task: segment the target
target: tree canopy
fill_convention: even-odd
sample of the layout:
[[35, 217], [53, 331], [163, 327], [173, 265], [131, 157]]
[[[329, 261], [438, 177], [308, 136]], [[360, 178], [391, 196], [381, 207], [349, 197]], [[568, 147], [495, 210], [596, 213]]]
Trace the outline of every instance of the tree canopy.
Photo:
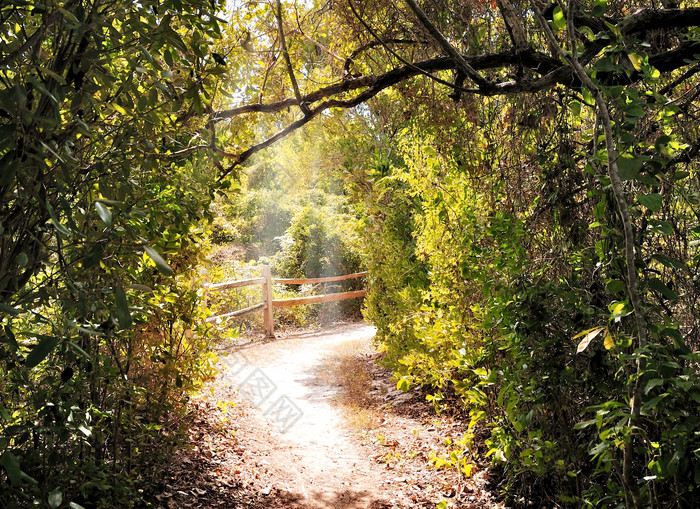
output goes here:
[[[571, 2], [565, 13], [557, 3], [500, 2], [436, 3], [425, 11], [415, 2], [409, 0], [405, 6], [380, 6], [372, 3], [330, 2], [321, 9], [307, 13], [305, 18], [283, 18], [281, 5], [270, 6], [267, 17], [280, 20], [275, 28], [272, 19], [256, 18], [256, 22], [267, 21], [264, 27], [241, 28], [242, 48], [266, 56], [257, 65], [261, 72], [245, 86], [256, 93], [241, 94], [244, 104], [213, 111], [212, 119], [219, 122], [254, 113], [271, 114], [297, 111], [280, 130], [244, 150], [230, 150], [229, 158], [238, 164], [331, 108], [351, 108], [366, 102], [381, 92], [423, 75], [448, 89], [453, 100], [458, 101], [465, 95], [489, 96], [531, 94], [550, 90], [558, 85], [583, 93], [586, 88], [571, 61], [572, 56], [604, 86], [623, 86], [674, 75], [665, 93], [679, 91], [695, 83], [695, 57], [700, 49], [695, 28], [700, 20], [700, 7], [675, 8], [637, 7], [625, 2]], [[292, 42], [300, 53], [296, 68], [288, 57]], [[685, 159], [697, 153], [698, 147], [690, 146]], [[656, 69], [653, 77], [643, 72], [646, 67]], [[279, 63], [279, 55], [286, 55], [283, 64]]]
[[[457, 467], [467, 471], [467, 461], [490, 461], [501, 470], [505, 497], [576, 506], [688, 507], [700, 484], [698, 337], [700, 204], [699, 135], [700, 8], [691, 2], [660, 1], [656, 6], [632, 0], [367, 2], [233, 2], [227, 14], [222, 1], [43, 0], [0, 3], [0, 417], [0, 505], [134, 506], [138, 482], [147, 483], [161, 446], [175, 436], [189, 395], [211, 374], [210, 335], [198, 294], [197, 258], [206, 242], [210, 202], [263, 156], [259, 153], [312, 122], [333, 126], [318, 153], [335, 152], [323, 169], [339, 183], [334, 194], [361, 224], [364, 263], [370, 270], [366, 315], [377, 325], [386, 363], [396, 370], [400, 388], [422, 385], [437, 409], [458, 408], [467, 416]], [[301, 239], [309, 220], [323, 221], [310, 204], [295, 224]], [[302, 267], [296, 247], [288, 250], [293, 267]], [[280, 156], [266, 163], [283, 166]]]

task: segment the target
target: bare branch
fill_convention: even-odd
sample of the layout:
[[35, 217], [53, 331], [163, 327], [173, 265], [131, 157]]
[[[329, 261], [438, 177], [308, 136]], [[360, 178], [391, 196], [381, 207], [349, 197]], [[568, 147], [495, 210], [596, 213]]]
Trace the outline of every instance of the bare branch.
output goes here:
[[498, 6], [505, 23], [508, 32], [513, 42], [516, 53], [520, 53], [527, 50], [530, 46], [523, 27], [520, 21], [523, 17], [517, 14], [510, 0], [496, 0]]
[[[352, 1], [353, 0], [348, 0], [348, 3], [354, 15], [368, 31], [386, 50], [398, 60], [408, 67], [412, 68], [422, 74], [435, 81], [451, 88], [455, 88], [457, 86], [444, 80], [432, 74], [421, 69], [405, 59], [389, 47], [389, 46], [369, 25], [357, 11]], [[469, 91], [466, 89], [459, 89], [462, 91]]]
[[304, 114], [308, 115], [309, 111], [301, 95], [287, 47], [283, 25], [281, 0], [276, 0], [276, 9], [275, 14], [277, 21], [281, 51], [286, 64], [288, 73], [297, 102], [298, 105]]
[[407, 4], [418, 18], [421, 23], [431, 35], [438, 43], [443, 50], [455, 61], [460, 71], [461, 71], [475, 83], [480, 87], [485, 88], [493, 86], [493, 84], [481, 76], [476, 71], [456, 49], [449, 42], [431, 21], [418, 5], [415, 0], [406, 0]]
[[384, 39], [381, 41], [377, 39], [371, 41], [352, 51], [345, 61], [343, 68], [344, 75], [350, 75], [350, 67], [354, 62], [355, 58], [366, 50], [385, 45], [394, 44], [418, 44], [418, 41], [407, 39], [401, 39], [391, 38], [389, 39]]

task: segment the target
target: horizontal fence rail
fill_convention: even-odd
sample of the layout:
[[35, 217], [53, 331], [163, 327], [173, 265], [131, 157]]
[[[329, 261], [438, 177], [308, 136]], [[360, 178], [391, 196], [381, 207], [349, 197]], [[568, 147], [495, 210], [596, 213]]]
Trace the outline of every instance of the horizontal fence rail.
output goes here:
[[274, 283], [294, 285], [313, 284], [318, 283], [332, 282], [352, 279], [359, 278], [367, 274], [366, 270], [365, 272], [354, 273], [345, 275], [317, 278], [279, 278], [273, 279]]
[[274, 337], [274, 325], [272, 311], [274, 307], [285, 307], [337, 301], [365, 297], [367, 290], [361, 290], [286, 299], [272, 299], [272, 284], [300, 285], [333, 282], [360, 278], [366, 275], [367, 271], [345, 275], [316, 278], [280, 278], [272, 279], [270, 266], [264, 265], [262, 271], [262, 277], [212, 284], [203, 285], [205, 291], [218, 291], [254, 285], [261, 285], [263, 302], [238, 310], [210, 317], [205, 320], [210, 323], [218, 320], [243, 316], [258, 310], [263, 309], [266, 333], [267, 337]]
[[354, 291], [330, 294], [284, 299], [273, 300], [272, 303], [274, 307], [284, 307], [300, 305], [320, 303], [343, 300], [364, 297], [366, 294], [366, 290], [361, 290], [357, 291]]
[[249, 286], [257, 284], [263, 284], [267, 281], [263, 276], [258, 278], [254, 278], [243, 280], [233, 281], [214, 284], [204, 285], [209, 290], [221, 290], [242, 287]]
[[235, 311], [214, 316], [207, 318], [205, 322], [210, 323], [222, 319], [227, 318], [240, 317], [248, 314], [263, 308], [267, 305], [264, 301], [255, 305]]

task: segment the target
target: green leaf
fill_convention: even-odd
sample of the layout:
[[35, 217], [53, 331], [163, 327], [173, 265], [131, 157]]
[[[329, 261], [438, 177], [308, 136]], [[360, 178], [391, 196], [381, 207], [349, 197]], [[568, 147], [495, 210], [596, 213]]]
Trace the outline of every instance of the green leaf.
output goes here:
[[651, 289], [656, 291], [663, 295], [666, 299], [676, 301], [674, 300], [678, 300], [679, 296], [659, 279], [657, 278], [653, 278], [648, 281], [648, 285]]
[[602, 58], [595, 63], [595, 68], [602, 72], [611, 72], [620, 67], [613, 63], [610, 57], [606, 57]]
[[128, 114], [127, 110], [119, 104], [115, 102], [113, 103], [112, 104], [112, 108], [113, 107], [115, 111], [124, 116], [127, 116]]
[[592, 420], [591, 420], [580, 422], [574, 425], [574, 429], [576, 430], [585, 429], [585, 428], [595, 424], [598, 422], [594, 419]]
[[580, 353], [584, 351], [589, 345], [592, 340], [606, 328], [604, 327], [597, 327], [583, 332], [576, 335], [573, 339], [577, 339], [583, 335], [583, 338], [578, 345], [576, 353]]
[[129, 328], [132, 324], [132, 319], [126, 295], [124, 289], [118, 286], [115, 290], [116, 318], [120, 328], [125, 329]]
[[618, 27], [611, 23], [607, 21], [604, 21], [605, 25], [608, 29], [618, 40], [622, 40], [622, 34], [618, 28]]
[[642, 106], [635, 102], [633, 102], [623, 108], [626, 116], [633, 117], [642, 117], [646, 114]]
[[63, 500], [63, 496], [61, 491], [57, 488], [49, 493], [48, 497], [48, 501], [49, 507], [53, 509], [58, 508], [62, 504]]
[[566, 26], [566, 20], [563, 12], [561, 8], [557, 6], [553, 12], [553, 23], [557, 30], [563, 30]]
[[617, 161], [618, 172], [621, 179], [624, 180], [631, 180], [637, 177], [644, 161], [641, 158], [625, 155], [620, 157]]
[[683, 339], [683, 337], [679, 330], [671, 327], [666, 327], [660, 331], [663, 337], [669, 337], [673, 342], [675, 347], [679, 349], [684, 354], [690, 354], [691, 350], [686, 344]]
[[21, 252], [16, 258], [16, 263], [21, 267], [26, 267], [29, 262], [29, 260], [28, 256], [25, 252]]
[[603, 16], [607, 8], [607, 0], [596, 0], [593, 5], [593, 7], [591, 11], [592, 16], [597, 17]]
[[684, 264], [675, 260], [674, 260], [663, 254], [659, 253], [653, 255], [652, 258], [656, 260], [666, 267], [670, 268], [674, 268], [683, 269], [687, 267]]
[[69, 504], [69, 508], [72, 509], [85, 509], [83, 506], [74, 502], [70, 502]]
[[595, 37], [595, 35], [590, 27], [586, 26], [581, 26], [579, 30], [579, 32], [583, 35], [590, 41], [594, 41]]
[[78, 345], [73, 342], [68, 341], [70, 342], [67, 343], [69, 347], [77, 353], [83, 356], [89, 360], [92, 361], [92, 357], [83, 349]]
[[6, 313], [15, 316], [19, 315], [22, 311], [9, 305], [2, 303], [0, 303], [0, 312]]
[[44, 360], [54, 349], [58, 343], [59, 337], [51, 336], [38, 335], [35, 337], [40, 338], [40, 342], [31, 350], [26, 359], [26, 367], [30, 369], [36, 366]]
[[73, 327], [82, 332], [89, 335], [98, 336], [102, 336], [105, 334], [95, 326], [90, 327], [86, 327], [79, 325], [74, 321], [70, 321], [69, 324]]
[[132, 290], [149, 293], [153, 292], [153, 289], [147, 286], [139, 284], [130, 284], [132, 285], [128, 285], [128, 288]]
[[581, 111], [582, 109], [582, 105], [580, 101], [572, 101], [571, 105], [570, 105], [572, 113], [575, 117], [580, 117]]
[[146, 245], [144, 249], [146, 253], [154, 262], [159, 271], [165, 275], [172, 276], [174, 272], [161, 255], [154, 248]]
[[10, 451], [5, 451], [0, 459], [0, 463], [4, 468], [7, 476], [10, 481], [13, 485], [18, 485], [21, 483], [22, 475], [18, 458]]
[[98, 200], [95, 204], [98, 214], [101, 219], [107, 227], [111, 227], [113, 223], [113, 216], [111, 212], [107, 206]]
[[71, 234], [70, 230], [64, 225], [60, 222], [52, 206], [49, 202], [46, 202], [46, 207], [52, 221], [57, 230], [62, 234], [66, 236], [70, 236]]
[[650, 379], [649, 381], [646, 385], [644, 390], [644, 394], [648, 394], [654, 387], [660, 386], [663, 384], [664, 380], [661, 378]]
[[606, 282], [606, 290], [608, 293], [615, 294], [624, 291], [625, 285], [623, 281], [615, 279], [613, 279]]
[[668, 222], [664, 221], [650, 219], [648, 229], [650, 232], [659, 234], [664, 235], [670, 235], [673, 233], [673, 229], [672, 225]]
[[663, 199], [661, 195], [657, 193], [652, 193], [650, 194], [641, 194], [637, 196], [639, 203], [651, 211], [656, 212], [660, 210], [663, 204]]
[[166, 48], [163, 52], [163, 57], [165, 61], [168, 66], [172, 67], [174, 62], [173, 55], [173, 54], [170, 50]]
[[31, 76], [27, 76], [26, 79], [38, 90], [43, 94], [56, 106], [58, 106], [58, 102], [54, 95], [45, 88], [41, 83]]
[[397, 390], [401, 390], [403, 392], [407, 392], [410, 388], [410, 383], [408, 379], [404, 378], [403, 378], [398, 381], [397, 386]]
[[630, 315], [633, 311], [626, 301], [617, 301], [610, 304], [608, 308], [611, 314], [609, 319], [612, 320], [619, 321], [623, 317]]

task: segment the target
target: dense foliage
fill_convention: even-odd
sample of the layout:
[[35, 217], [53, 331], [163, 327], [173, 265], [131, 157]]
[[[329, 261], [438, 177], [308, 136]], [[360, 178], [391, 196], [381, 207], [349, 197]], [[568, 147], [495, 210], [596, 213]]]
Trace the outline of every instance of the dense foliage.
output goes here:
[[[213, 205], [215, 216], [212, 225], [212, 239], [215, 245], [209, 257], [213, 263], [207, 266], [209, 281], [218, 282], [259, 276], [261, 264], [270, 264], [274, 278], [316, 278], [354, 273], [363, 270], [358, 216], [350, 209], [343, 187], [332, 170], [335, 160], [342, 151], [338, 145], [337, 123], [327, 123], [294, 136], [262, 155], [240, 178], [240, 189], [220, 197]], [[274, 312], [275, 320], [280, 323], [303, 326], [313, 321], [325, 322], [360, 317], [360, 302], [356, 300], [313, 305], [276, 308]], [[272, 292], [275, 299], [288, 298], [361, 289], [363, 283], [357, 279], [338, 282], [303, 285], [275, 285]], [[217, 313], [244, 308], [260, 301], [260, 288], [254, 287], [210, 296]], [[249, 315], [244, 319], [238, 319], [230, 325], [261, 327], [260, 315]]]
[[[430, 388], [437, 408], [461, 406], [472, 418], [464, 444], [473, 458], [490, 458], [504, 473], [503, 490], [513, 499], [572, 506], [689, 506], [700, 481], [698, 457], [697, 286], [697, 114], [700, 10], [689, 3], [649, 7], [631, 2], [436, 2], [420, 4], [409, 0], [402, 4], [333, 2], [308, 12], [288, 11], [278, 2], [239, 20], [246, 52], [276, 48], [246, 89], [248, 103], [214, 113], [215, 120], [238, 126], [248, 114], [278, 115], [248, 134], [257, 137], [233, 158], [240, 164], [289, 133], [336, 108], [362, 107], [375, 140], [347, 149], [345, 165], [339, 164], [359, 211], [366, 215], [366, 244], [372, 291], [367, 304], [368, 316], [378, 325], [388, 361], [400, 374], [399, 387], [417, 384]], [[476, 438], [486, 439], [487, 448], [480, 450]], [[350, 127], [347, 137], [363, 139]], [[470, 470], [466, 460], [454, 466]]]
[[[654, 7], [632, 0], [415, 2], [238, 3], [224, 35], [212, 13], [218, 5], [198, 1], [112, 2], [4, 2], [0, 11], [0, 301], [2, 316], [0, 434], [2, 505], [82, 503], [129, 505], [134, 499], [116, 478], [139, 479], [155, 436], [170, 434], [171, 417], [208, 371], [193, 274], [198, 220], [206, 215], [213, 191], [248, 162], [247, 190], [213, 229], [219, 240], [243, 240], [272, 255], [285, 271], [314, 276], [358, 265], [355, 247], [362, 244], [372, 286], [366, 307], [401, 388], [427, 387], [438, 410], [456, 408], [469, 417], [463, 448], [449, 464], [470, 473], [472, 461], [490, 460], [504, 472], [502, 488], [509, 500], [564, 506], [689, 507], [700, 485], [700, 388], [698, 377], [699, 238], [698, 111], [700, 56], [700, 9], [691, 2], [662, 2]], [[314, 139], [287, 146], [301, 158], [288, 176], [290, 156], [276, 159], [261, 152], [316, 119]], [[321, 186], [294, 202], [268, 176]], [[328, 215], [363, 221], [363, 243]], [[331, 258], [324, 246], [347, 241]], [[312, 168], [328, 173], [324, 178], [307, 178]]]
[[[470, 426], [459, 457], [490, 458], [505, 474], [504, 490], [515, 500], [546, 500], [560, 505], [689, 507], [693, 503], [700, 478], [698, 447], [700, 388], [697, 367], [696, 299], [697, 257], [693, 248], [698, 229], [695, 194], [698, 184], [695, 164], [687, 157], [697, 149], [695, 81], [664, 80], [648, 62], [653, 49], [630, 59], [634, 65], [619, 63], [629, 50], [613, 43], [602, 52], [592, 73], [610, 113], [619, 172], [634, 228], [633, 268], [643, 304], [636, 311], [631, 300], [625, 230], [611, 182], [601, 116], [589, 91], [558, 88], [523, 100], [479, 99], [469, 104], [479, 113], [450, 108], [451, 112], [418, 109], [392, 139], [391, 157], [360, 166], [370, 187], [357, 186], [357, 195], [371, 219], [367, 232], [373, 287], [367, 314], [378, 326], [389, 364], [400, 374], [399, 388], [417, 384], [429, 387], [437, 409], [447, 409], [457, 402], [470, 413]], [[624, 87], [598, 78], [597, 71], [627, 76], [643, 72], [645, 81]], [[634, 314], [644, 314], [643, 333]], [[479, 448], [474, 437], [485, 438], [486, 448]], [[468, 460], [454, 466], [470, 472]]]
[[50, 1], [2, 2], [0, 14], [0, 331], [0, 507], [132, 506], [140, 500], [138, 492], [156, 471], [153, 467], [177, 433], [187, 397], [212, 371], [199, 309], [197, 280], [191, 270], [197, 259], [202, 231], [197, 229], [215, 190], [210, 156], [181, 152], [207, 121], [200, 116], [208, 109], [222, 67], [212, 46], [220, 36], [215, 3], [198, 1]]

